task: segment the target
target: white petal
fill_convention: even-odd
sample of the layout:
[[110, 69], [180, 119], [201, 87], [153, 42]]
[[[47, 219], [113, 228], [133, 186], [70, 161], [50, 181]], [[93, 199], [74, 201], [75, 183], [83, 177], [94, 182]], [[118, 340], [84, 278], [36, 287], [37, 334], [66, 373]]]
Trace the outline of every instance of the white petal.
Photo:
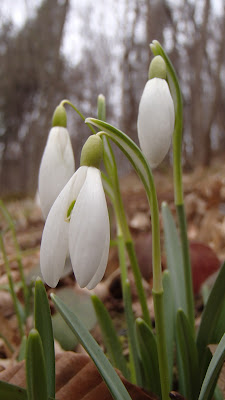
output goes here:
[[106, 268], [108, 260], [109, 252], [110, 237], [110, 233], [109, 228], [106, 234], [104, 247], [102, 257], [98, 268], [95, 274], [88, 284], [86, 285], [89, 290], [93, 289], [102, 279], [105, 273]]
[[74, 173], [75, 166], [73, 152], [70, 140], [69, 134], [66, 128], [60, 127], [53, 127], [50, 131], [49, 135], [40, 166], [38, 187], [42, 211], [45, 218], [46, 218], [51, 207], [58, 195]]
[[87, 176], [84, 184], [79, 194], [73, 210], [71, 216], [69, 231], [69, 250], [72, 264], [77, 281], [80, 286], [84, 287], [89, 284], [93, 288], [103, 276], [107, 263], [109, 248], [109, 219], [106, 201], [101, 179], [101, 174], [99, 170], [90, 166], [87, 172]]
[[66, 221], [67, 215], [67, 211], [71, 203], [77, 196], [86, 177], [87, 167], [80, 167], [72, 177], [61, 192], [54, 203], [48, 215], [43, 232], [40, 253], [40, 261], [41, 271], [44, 279], [47, 284], [52, 287], [56, 286], [63, 272], [65, 261], [68, 251], [68, 240], [69, 222]]
[[174, 114], [174, 106], [167, 82], [163, 79], [155, 78], [147, 82], [143, 92], [139, 107], [138, 122], [138, 135], [141, 149], [148, 160], [151, 167], [154, 168], [163, 160], [169, 149], [171, 142], [174, 126], [175, 115]]

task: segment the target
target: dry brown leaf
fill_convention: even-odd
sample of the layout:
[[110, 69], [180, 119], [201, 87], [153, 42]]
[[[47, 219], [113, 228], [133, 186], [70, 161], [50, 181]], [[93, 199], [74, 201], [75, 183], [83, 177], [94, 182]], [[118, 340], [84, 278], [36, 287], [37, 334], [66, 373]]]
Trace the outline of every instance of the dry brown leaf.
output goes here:
[[[56, 396], [57, 400], [112, 400], [112, 397], [106, 385], [102, 379], [97, 369], [91, 359], [87, 355], [70, 352], [63, 352], [56, 355]], [[22, 361], [0, 373], [0, 380], [1, 380], [26, 388], [25, 366], [25, 362]], [[132, 399], [133, 400], [157, 400], [157, 397], [151, 394], [146, 393], [145, 391], [129, 382], [118, 372]]]

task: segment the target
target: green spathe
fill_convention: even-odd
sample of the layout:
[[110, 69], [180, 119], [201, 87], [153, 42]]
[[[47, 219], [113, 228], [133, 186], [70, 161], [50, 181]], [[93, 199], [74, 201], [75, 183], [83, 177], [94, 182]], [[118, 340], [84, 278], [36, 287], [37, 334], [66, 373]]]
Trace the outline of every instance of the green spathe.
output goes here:
[[91, 135], [87, 140], [84, 145], [82, 149], [80, 163], [81, 167], [82, 166], [94, 167], [99, 169], [99, 167], [103, 157], [103, 144], [102, 140], [99, 135]]
[[149, 79], [157, 78], [166, 79], [167, 73], [166, 64], [163, 58], [159, 55], [154, 57], [150, 64], [149, 71]]
[[57, 106], [54, 112], [52, 120], [52, 126], [55, 127], [62, 127], [66, 128], [67, 126], [67, 117], [65, 109], [63, 105], [58, 105], [60, 106]]

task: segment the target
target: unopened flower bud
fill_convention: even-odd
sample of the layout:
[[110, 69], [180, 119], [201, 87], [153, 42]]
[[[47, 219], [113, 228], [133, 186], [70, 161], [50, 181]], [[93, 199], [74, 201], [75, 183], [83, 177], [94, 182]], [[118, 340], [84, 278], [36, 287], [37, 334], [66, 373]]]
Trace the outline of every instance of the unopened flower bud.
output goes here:
[[80, 166], [85, 166], [94, 167], [99, 169], [99, 167], [103, 157], [103, 144], [102, 140], [99, 135], [91, 135], [87, 140], [84, 145], [82, 149], [80, 161]]
[[154, 57], [150, 64], [149, 71], [149, 79], [157, 78], [166, 79], [167, 73], [166, 64], [163, 58], [159, 55], [155, 57]]
[[57, 106], [54, 112], [52, 120], [52, 126], [55, 127], [62, 127], [66, 128], [67, 126], [67, 117], [66, 112], [64, 106], [60, 105], [58, 106]]

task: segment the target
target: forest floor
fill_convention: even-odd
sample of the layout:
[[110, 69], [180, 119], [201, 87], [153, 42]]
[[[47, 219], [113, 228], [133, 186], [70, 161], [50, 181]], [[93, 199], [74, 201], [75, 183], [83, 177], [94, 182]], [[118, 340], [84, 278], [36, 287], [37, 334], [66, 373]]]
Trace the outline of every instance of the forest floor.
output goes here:
[[[185, 206], [187, 218], [188, 234], [190, 241], [191, 256], [194, 280], [196, 307], [196, 325], [202, 309], [202, 302], [200, 292], [200, 286], [206, 278], [218, 269], [220, 264], [225, 258], [225, 166], [223, 160], [215, 160], [209, 168], [197, 168], [191, 172], [185, 172], [183, 177]], [[8, 222], [0, 212], [0, 225], [3, 235], [6, 252], [13, 279], [16, 285], [18, 296], [21, 297], [20, 274], [18, 268], [18, 257], [21, 257], [26, 277], [28, 283], [40, 274], [39, 259], [40, 244], [44, 223], [40, 209], [36, 202], [32, 198], [7, 201], [5, 204], [15, 224], [16, 234], [20, 249], [19, 254], [16, 249], [12, 234], [8, 227]], [[148, 203], [142, 184], [134, 173], [131, 173], [120, 180], [122, 194], [129, 225], [134, 241], [141, 270], [149, 297], [149, 307], [152, 314], [151, 282], [152, 278], [151, 267], [151, 237], [150, 214]], [[16, 319], [11, 298], [7, 289], [7, 277], [4, 258], [0, 252], [0, 334], [7, 338], [15, 350], [13, 352], [6, 345], [4, 340], [0, 338], [0, 372], [15, 365], [20, 341]], [[123, 312], [123, 307], [118, 269], [118, 260], [116, 248], [112, 247], [110, 251], [109, 262], [104, 279], [96, 288], [95, 293], [102, 298], [115, 321], [118, 331], [125, 330], [124, 319], [119, 317]], [[156, 187], [160, 209], [162, 202], [166, 201], [175, 217], [175, 212], [172, 177], [172, 170], [154, 172]], [[79, 297], [79, 304], [88, 297], [87, 290], [81, 291], [76, 284], [73, 274], [69, 270], [54, 291], [58, 293], [62, 292], [62, 298], [71, 300], [71, 293]], [[64, 349], [82, 352], [81, 347], [68, 338], [69, 345], [65, 344], [65, 338], [61, 339], [62, 335], [56, 325], [56, 336]], [[98, 342], [102, 345], [101, 337], [98, 327], [93, 328], [96, 322], [93, 316], [90, 328]], [[133, 309], [136, 316], [140, 315], [140, 307], [133, 287]], [[164, 250], [162, 220], [161, 222], [163, 255], [162, 260], [163, 266], [166, 266]], [[32, 327], [32, 316], [27, 320], [27, 331]], [[87, 310], [88, 319], [93, 310]], [[69, 290], [69, 296], [64, 292], [65, 288]]]

